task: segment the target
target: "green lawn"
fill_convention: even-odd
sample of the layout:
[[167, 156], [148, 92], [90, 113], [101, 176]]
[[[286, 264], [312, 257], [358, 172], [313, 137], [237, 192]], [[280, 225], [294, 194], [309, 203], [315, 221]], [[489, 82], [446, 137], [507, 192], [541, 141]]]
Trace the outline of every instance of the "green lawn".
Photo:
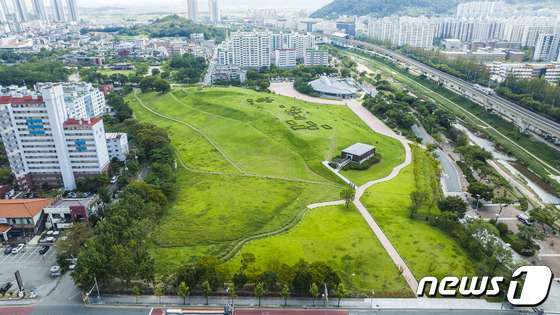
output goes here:
[[[265, 270], [271, 261], [279, 260], [290, 265], [296, 263], [300, 257], [310, 262], [319, 261], [325, 261], [335, 269], [348, 289], [354, 288], [353, 292], [368, 292], [373, 288], [376, 292], [383, 291], [398, 291], [403, 290], [404, 280], [396, 280], [397, 272], [393, 262], [372, 231], [353, 204], [347, 210], [344, 205], [317, 208], [309, 211], [299, 225], [291, 231], [281, 235], [253, 241], [247, 244], [241, 253], [253, 253], [256, 258], [255, 265]], [[241, 255], [239, 255], [229, 263], [235, 271], [240, 268]], [[383, 286], [384, 282], [383, 274], [387, 270], [391, 275], [386, 287]], [[363, 258], [363, 263], [358, 270], [354, 260], [359, 256]]]
[[[369, 130], [346, 106], [335, 107], [308, 103], [277, 95], [260, 93], [245, 89], [212, 87], [202, 89], [192, 88], [180, 89], [166, 94], [152, 93], [136, 93], [142, 102], [152, 110], [187, 123], [203, 132], [237, 165], [250, 174], [269, 175], [328, 183], [345, 184], [320, 163], [330, 154], [334, 154], [356, 142], [377, 144], [379, 152], [384, 152], [384, 166], [367, 172], [371, 179], [386, 176], [404, 155], [404, 148], [394, 140]], [[179, 163], [178, 198], [161, 219], [156, 230], [148, 242], [148, 247], [155, 255], [158, 272], [164, 272], [185, 264], [190, 264], [203, 255], [224, 256], [236, 244], [247, 237], [277, 230], [290, 223], [307, 204], [339, 199], [340, 187], [283, 180], [231, 175], [217, 175], [186, 171]], [[202, 135], [186, 125], [158, 116], [141, 106], [132, 93], [127, 99], [137, 119], [154, 123], [169, 130], [171, 142], [187, 166], [199, 170], [240, 174]], [[286, 122], [294, 117], [285, 112], [296, 105], [306, 120], [296, 120], [298, 124], [306, 124], [309, 120], [322, 127], [316, 130], [292, 130]], [[344, 231], [344, 225], [335, 220], [330, 222], [330, 228]], [[257, 102], [258, 97], [272, 97], [272, 102]], [[331, 250], [318, 248], [317, 255], [325, 255]], [[299, 253], [295, 253], [285, 260], [297, 260]], [[254, 99], [252, 105], [247, 99]]]
[[134, 74], [137, 72], [134, 70], [100, 70], [99, 73], [110, 76], [110, 75], [117, 74], [123, 74], [128, 76], [129, 75]]
[[[401, 171], [395, 179], [382, 183], [374, 185], [367, 190], [361, 200], [364, 205], [368, 210], [392, 243], [413, 273], [417, 280], [429, 275], [425, 267], [432, 261], [438, 265], [433, 275], [440, 278], [450, 274], [448, 263], [455, 261], [459, 267], [452, 273], [457, 276], [463, 276], [465, 271], [463, 267], [470, 260], [466, 253], [455, 240], [437, 228], [430, 225], [425, 221], [427, 214], [427, 209], [421, 209], [414, 219], [410, 219], [410, 213], [407, 208], [410, 203], [409, 195], [414, 189], [413, 165], [409, 165]], [[421, 163], [421, 170], [430, 170], [424, 156], [420, 162], [415, 159], [415, 163]], [[431, 174], [423, 171], [424, 187], [428, 184]], [[435, 206], [431, 211], [431, 215], [436, 215], [440, 212]]]

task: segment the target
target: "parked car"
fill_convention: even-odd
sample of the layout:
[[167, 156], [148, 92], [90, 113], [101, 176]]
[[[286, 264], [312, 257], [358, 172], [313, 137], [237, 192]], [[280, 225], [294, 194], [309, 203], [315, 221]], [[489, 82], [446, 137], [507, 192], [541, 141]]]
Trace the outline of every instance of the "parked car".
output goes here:
[[10, 245], [9, 245], [5, 248], [4, 253], [5, 254], [10, 254], [12, 253], [12, 249], [16, 246]]
[[18, 244], [17, 246], [12, 249], [12, 254], [16, 254], [18, 253], [24, 248], [25, 244]]
[[76, 265], [77, 264], [73, 262], [73, 263], [70, 264], [68, 268], [70, 270], [74, 270], [74, 269]]
[[41, 255], [46, 253], [50, 248], [50, 246], [46, 245], [44, 246], [42, 246], [39, 251], [39, 255], [40, 253]]
[[118, 178], [117, 176], [113, 176], [111, 179], [110, 183], [113, 184], [115, 184], [117, 182]]
[[534, 222], [530, 220], [530, 219], [527, 215], [523, 213], [519, 213], [517, 216], [518, 219], [525, 224], [529, 226], [533, 226], [534, 224]]
[[85, 192], [82, 194], [82, 198], [84, 198], [88, 197], [91, 193], [89, 192]]
[[6, 283], [1, 286], [0, 287], [0, 294], [6, 293], [11, 287], [12, 285], [12, 283], [8, 282]]

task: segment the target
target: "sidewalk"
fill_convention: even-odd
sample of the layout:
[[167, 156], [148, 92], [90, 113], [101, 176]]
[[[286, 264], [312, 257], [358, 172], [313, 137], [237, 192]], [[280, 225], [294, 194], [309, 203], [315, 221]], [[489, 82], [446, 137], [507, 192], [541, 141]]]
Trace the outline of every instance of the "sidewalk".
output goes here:
[[[340, 301], [340, 309], [426, 309], [457, 310], [461, 309], [466, 310], [498, 310], [502, 309], [502, 303], [490, 303], [482, 299], [445, 299], [439, 298], [421, 299], [399, 298], [381, 298], [351, 299], [347, 298]], [[207, 306], [205, 297], [186, 297], [186, 305], [183, 304], [183, 298], [176, 296], [163, 296], [160, 303], [158, 297], [154, 296], [139, 296], [137, 305], [135, 296], [116, 296], [101, 296], [101, 304], [105, 305], [138, 306], [164, 306], [192, 307], [203, 308], [205, 307], [220, 308], [224, 305], [231, 302], [231, 298], [223, 297], [209, 297], [209, 302]], [[315, 301], [315, 307], [312, 306], [313, 303], [312, 298], [288, 298], [286, 308], [307, 308], [311, 309], [338, 308], [338, 299], [334, 295], [326, 302], [318, 297]], [[258, 307], [258, 299], [254, 297], [239, 297], [232, 300], [237, 307]], [[284, 298], [268, 298], [264, 297], [261, 302], [261, 308], [284, 308]], [[90, 297], [90, 305], [98, 305], [96, 297]]]

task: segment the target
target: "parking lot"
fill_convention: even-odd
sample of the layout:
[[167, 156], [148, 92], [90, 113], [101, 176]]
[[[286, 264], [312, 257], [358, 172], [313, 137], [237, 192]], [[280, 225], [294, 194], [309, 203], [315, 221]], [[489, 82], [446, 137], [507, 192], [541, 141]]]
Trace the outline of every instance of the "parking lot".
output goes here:
[[12, 285], [8, 292], [13, 292], [17, 291], [17, 286], [14, 273], [19, 270], [23, 281], [25, 290], [28, 294], [34, 290], [38, 290], [39, 296], [43, 296], [55, 287], [57, 278], [51, 277], [50, 268], [56, 264], [56, 251], [51, 247], [44, 255], [38, 254], [42, 245], [27, 245], [17, 254], [3, 254], [5, 246], [1, 248], [0, 259], [0, 285], [10, 281]]

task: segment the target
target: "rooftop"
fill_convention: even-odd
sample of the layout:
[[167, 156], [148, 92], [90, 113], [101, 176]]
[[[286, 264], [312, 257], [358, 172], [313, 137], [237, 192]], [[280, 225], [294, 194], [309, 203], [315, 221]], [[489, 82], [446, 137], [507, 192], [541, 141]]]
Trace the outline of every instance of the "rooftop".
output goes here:
[[9, 199], [5, 200], [0, 200], [0, 217], [5, 218], [26, 218], [33, 217], [39, 213], [44, 208], [51, 203], [53, 199]]
[[64, 199], [62, 198], [58, 200], [52, 205], [47, 208], [67, 208], [75, 206], [84, 206], [88, 207], [92, 204], [93, 204], [97, 197], [96, 195], [93, 195], [88, 198], [68, 199]]
[[360, 156], [375, 148], [375, 146], [373, 146], [361, 143], [357, 143], [343, 150], [342, 151], [349, 154], [354, 155]]
[[121, 138], [123, 134], [121, 133], [107, 133], [105, 134], [106, 140], [110, 140], [119, 139]]
[[30, 104], [35, 103], [44, 103], [41, 95], [16, 95], [18, 94], [14, 95], [0, 96], [0, 104], [22, 103], [26, 103]]
[[69, 118], [64, 122], [63, 127], [77, 127], [88, 126], [92, 126], [103, 120], [100, 118], [83, 118], [79, 119]]
[[325, 76], [321, 76], [320, 78], [309, 83], [315, 91], [320, 92], [332, 94], [341, 94], [346, 95], [351, 94], [355, 94], [358, 92], [352, 79], [348, 79], [334, 78]]

